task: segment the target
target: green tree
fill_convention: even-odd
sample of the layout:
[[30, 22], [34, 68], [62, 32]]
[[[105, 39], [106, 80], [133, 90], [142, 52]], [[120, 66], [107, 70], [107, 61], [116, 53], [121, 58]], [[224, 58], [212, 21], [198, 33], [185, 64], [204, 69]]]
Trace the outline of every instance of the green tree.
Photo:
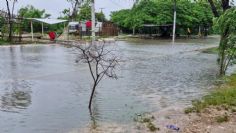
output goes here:
[[80, 21], [83, 20], [90, 20], [91, 18], [91, 9], [88, 2], [86, 3], [82, 6], [81, 6], [80, 10], [76, 19]]
[[[225, 75], [228, 65], [231, 61], [232, 59], [228, 60], [227, 56], [228, 52], [228, 51], [232, 51], [229, 49], [234, 49], [231, 47], [229, 47], [229, 42], [232, 42], [229, 40], [233, 40], [231, 36], [232, 36], [231, 28], [232, 28], [231, 24], [227, 22], [223, 22], [226, 21], [233, 22], [234, 16], [230, 13], [234, 13], [234, 11], [232, 10], [228, 11], [231, 7], [229, 4], [229, 0], [222, 0], [218, 1], [208, 0], [210, 6], [213, 13], [216, 18], [216, 20], [219, 19], [217, 23], [216, 23], [218, 26], [218, 28], [220, 31], [221, 38], [219, 46], [219, 59], [220, 71], [220, 75]], [[228, 19], [225, 17], [224, 16], [230, 17]], [[228, 61], [229, 63], [227, 63]]]
[[137, 4], [135, 4], [131, 10], [127, 9], [114, 12], [112, 12], [111, 17], [111, 21], [115, 23], [122, 28], [126, 28], [133, 31], [133, 34], [135, 34], [135, 30], [139, 28], [141, 28], [144, 23], [155, 23], [154, 20], [155, 20], [154, 18], [157, 14], [156, 3], [155, 3], [152, 1], [142, 1]]
[[[89, 2], [88, 2], [83, 5], [81, 7], [77, 17], [77, 20], [81, 21], [86, 20], [91, 20], [91, 8], [89, 4]], [[99, 13], [95, 13], [95, 16], [96, 20], [101, 22], [106, 21], [106, 20], [105, 16], [103, 12], [97, 12]]]
[[102, 22], [107, 21], [107, 20], [104, 13], [102, 12], [98, 12], [96, 13], [95, 14], [96, 20], [100, 22]]
[[[79, 4], [81, 5], [77, 8], [79, 8], [76, 15], [77, 16], [72, 20], [77, 21], [91, 20], [91, 12], [90, 1], [88, 0], [84, 0], [82, 4]], [[102, 22], [107, 21], [107, 20], [103, 12], [97, 12], [96, 14], [95, 12], [96, 20]], [[62, 13], [64, 16], [60, 17], [66, 19], [70, 19], [70, 15], [71, 13], [70, 9], [64, 9], [62, 12]]]
[[0, 18], [0, 28], [1, 38], [3, 41], [4, 31], [3, 33], [4, 30], [5, 20], [1, 15]]
[[[142, 28], [143, 23], [144, 24], [154, 24], [159, 25], [172, 24], [173, 22], [173, 1], [171, 0], [141, 0], [135, 4], [131, 10], [122, 10], [114, 12], [112, 12], [111, 16], [111, 20], [117, 24], [122, 28], [126, 28], [133, 29], [133, 30]], [[211, 12], [210, 7], [206, 2], [198, 1], [181, 0], [177, 1], [177, 25], [182, 26], [180, 27], [184, 29], [191, 28], [195, 28], [201, 25], [211, 25], [212, 23], [213, 16]]]
[[112, 12], [111, 15], [111, 21], [115, 23], [120, 27], [123, 28], [127, 28], [127, 29], [131, 28], [127, 26], [129, 25], [126, 24], [128, 18], [131, 11], [130, 9], [121, 9], [123, 10]]
[[226, 10], [224, 14], [220, 16], [217, 22], [217, 26], [219, 27], [220, 31], [221, 39], [219, 47], [220, 66], [221, 74], [223, 74], [224, 75], [229, 65], [235, 63], [236, 55], [236, 24], [235, 26], [236, 20], [236, 8], [234, 8]]
[[[47, 18], [51, 16], [51, 15], [46, 13], [45, 10], [41, 10], [37, 9], [31, 5], [27, 5], [29, 6], [23, 7], [18, 11], [19, 16], [25, 18]], [[28, 32], [30, 32], [30, 28], [29, 21], [30, 20], [24, 19], [22, 23], [23, 25], [24, 30]], [[36, 32], [41, 30], [41, 24], [39, 23], [34, 23], [34, 28], [36, 29], [34, 29]]]

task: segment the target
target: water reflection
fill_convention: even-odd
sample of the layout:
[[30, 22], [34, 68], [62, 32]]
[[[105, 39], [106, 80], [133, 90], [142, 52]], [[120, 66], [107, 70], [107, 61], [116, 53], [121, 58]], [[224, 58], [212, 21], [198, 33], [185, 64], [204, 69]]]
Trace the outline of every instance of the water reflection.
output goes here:
[[90, 120], [91, 118], [90, 125], [91, 127], [90, 128], [91, 130], [95, 129], [99, 126], [97, 122], [98, 122], [100, 114], [99, 111], [99, 106], [97, 102], [98, 98], [97, 97], [97, 91], [95, 91], [92, 103], [92, 108], [90, 112]]
[[[183, 104], [188, 104], [191, 100], [199, 97], [208, 92], [207, 88], [213, 84], [216, 78], [216, 73], [218, 70], [216, 62], [217, 55], [201, 54], [195, 50], [205, 48], [212, 44], [216, 44], [214, 40], [210, 40], [211, 44], [195, 44], [177, 43], [174, 47], [166, 42], [155, 41], [149, 42], [118, 42], [117, 45], [124, 61], [120, 65], [120, 69], [117, 73], [121, 77], [117, 80], [106, 79], [102, 81], [96, 91], [96, 95], [93, 101], [92, 115], [90, 115], [88, 108], [89, 97], [91, 92], [90, 85], [91, 78], [86, 64], [81, 64], [75, 63], [76, 54], [73, 48], [68, 48], [58, 45], [44, 45], [42, 46], [34, 45], [10, 47], [4, 47], [0, 48], [0, 56], [4, 59], [0, 61], [0, 110], [0, 115], [1, 119], [0, 124], [0, 132], [18, 133], [20, 132], [33, 133], [37, 132], [49, 133], [56, 132], [65, 133], [73, 129], [81, 129], [89, 125], [92, 132], [94, 128], [100, 127], [101, 123], [120, 123], [125, 125], [133, 121], [133, 117], [135, 113], [155, 111], [174, 105]], [[14, 113], [2, 112], [5, 111], [15, 111], [20, 113]]]
[[13, 108], [20, 109], [24, 109], [30, 105], [31, 103], [31, 97], [29, 92], [26, 92], [17, 90], [9, 93], [5, 93], [1, 98], [1, 108], [7, 110], [13, 110]]
[[7, 83], [4, 94], [1, 95], [0, 107], [2, 111], [13, 112], [17, 112], [23, 109], [26, 109], [31, 103], [31, 94], [30, 87], [28, 83], [24, 81], [17, 81], [13, 82]]
[[[3, 84], [0, 87], [5, 88], [5, 90], [1, 96], [0, 107], [2, 111], [14, 112], [18, 112], [20, 110], [25, 109], [31, 104], [30, 85], [27, 81], [22, 80], [18, 80], [19, 76], [18, 75], [19, 68], [21, 67], [19, 63], [18, 63], [19, 61], [17, 57], [19, 53], [18, 53], [16, 48], [14, 47], [10, 47], [9, 50], [10, 59], [9, 68], [10, 71], [9, 71], [12, 78]], [[22, 47], [19, 48], [22, 49]]]
[[[1, 84], [0, 87], [5, 89], [6, 90], [2, 92], [2, 95], [0, 92], [1, 99], [0, 103], [0, 107], [2, 111], [13, 112], [17, 112], [20, 110], [25, 109], [31, 104], [30, 85], [27, 81], [22, 80], [18, 80], [18, 71], [20, 66], [18, 58], [17, 59], [18, 53], [14, 47], [10, 47], [9, 50], [10, 62], [8, 66], [10, 71], [9, 72], [12, 78], [8, 80], [5, 80], [4, 84]], [[3, 64], [6, 65], [8, 64]]]

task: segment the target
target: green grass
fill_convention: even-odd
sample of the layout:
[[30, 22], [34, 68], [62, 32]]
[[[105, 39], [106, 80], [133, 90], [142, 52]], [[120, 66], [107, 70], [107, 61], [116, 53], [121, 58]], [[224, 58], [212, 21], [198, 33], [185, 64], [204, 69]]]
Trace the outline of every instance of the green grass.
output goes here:
[[5, 45], [9, 44], [9, 42], [4, 40], [0, 39], [0, 45]]
[[159, 130], [161, 130], [153, 124], [153, 120], [155, 120], [155, 117], [148, 113], [144, 113], [142, 114], [137, 115], [134, 117], [134, 121], [137, 122], [141, 123], [146, 125], [146, 126], [149, 130], [149, 131], [153, 132]]
[[215, 118], [218, 123], [228, 122], [229, 120], [229, 116], [225, 114], [226, 115], [220, 116], [219, 116]]
[[202, 51], [204, 53], [213, 54], [217, 54], [218, 52], [218, 47], [213, 47], [215, 48], [209, 48]]
[[218, 106], [222, 105], [227, 109], [235, 110], [236, 104], [236, 75], [232, 75], [232, 76], [226, 78], [227, 81], [226, 82], [223, 86], [218, 89], [210, 94], [205, 96], [200, 100], [196, 100], [192, 102], [192, 104], [193, 106], [186, 109], [185, 108], [185, 113], [198, 112], [199, 112], [204, 109], [210, 106]]

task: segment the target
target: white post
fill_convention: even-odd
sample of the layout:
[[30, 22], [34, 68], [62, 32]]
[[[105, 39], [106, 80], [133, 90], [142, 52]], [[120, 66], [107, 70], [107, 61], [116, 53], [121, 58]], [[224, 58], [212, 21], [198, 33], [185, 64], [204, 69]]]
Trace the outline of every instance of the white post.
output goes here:
[[65, 25], [65, 21], [64, 23], [63, 34], [63, 39], [66, 40], [66, 35], [65, 31], [66, 31]]
[[174, 15], [173, 28], [172, 42], [174, 44], [175, 43], [175, 39], [176, 25], [176, 0], [174, 0]]
[[66, 30], [67, 30], [67, 41], [69, 41], [69, 23]]
[[95, 36], [96, 38], [95, 31], [95, 0], [91, 0], [91, 11], [92, 25], [92, 31], [91, 29], [92, 33], [92, 41], [95, 41]]
[[42, 21], [42, 36], [44, 36], [44, 25]]
[[31, 19], [31, 30], [32, 42], [34, 41], [34, 34], [33, 31], [34, 33], [33, 28], [33, 23]]

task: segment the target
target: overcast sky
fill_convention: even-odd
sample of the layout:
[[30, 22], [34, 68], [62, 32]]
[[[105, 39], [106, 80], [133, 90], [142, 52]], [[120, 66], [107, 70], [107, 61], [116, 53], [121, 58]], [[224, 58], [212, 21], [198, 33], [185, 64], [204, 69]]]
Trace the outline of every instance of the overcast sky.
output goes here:
[[[27, 5], [32, 5], [35, 7], [39, 9], [45, 9], [47, 13], [49, 13], [53, 16], [50, 18], [58, 18], [56, 17], [60, 16], [60, 12], [64, 9], [70, 7], [70, 6], [66, 0], [18, 0], [18, 2], [16, 5], [16, 11], [22, 7], [23, 7]], [[109, 18], [110, 12], [118, 10], [123, 9], [131, 8], [133, 4], [133, 0], [95, 0], [95, 4], [96, 12], [100, 11], [100, 8], [104, 8], [103, 11], [105, 14], [107, 18]], [[6, 9], [6, 4], [5, 0], [0, 0], [0, 9]]]

